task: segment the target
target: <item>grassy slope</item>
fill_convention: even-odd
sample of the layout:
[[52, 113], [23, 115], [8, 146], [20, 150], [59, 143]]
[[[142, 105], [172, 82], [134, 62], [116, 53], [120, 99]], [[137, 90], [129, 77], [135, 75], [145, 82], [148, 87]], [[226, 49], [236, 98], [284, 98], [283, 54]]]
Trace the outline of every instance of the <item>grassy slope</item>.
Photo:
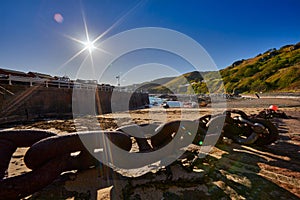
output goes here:
[[226, 92], [230, 93], [236, 90], [243, 93], [264, 92], [300, 92], [300, 43], [293, 45], [286, 45], [278, 50], [274, 49], [271, 49], [262, 54], [260, 54], [253, 58], [237, 61], [230, 66], [218, 72], [215, 71], [211, 72], [190, 72], [166, 81], [160, 82], [155, 85], [148, 85], [148, 89], [152, 92], [163, 93], [171, 91], [177, 93], [189, 93], [191, 90], [197, 93], [204, 93], [208, 92], [207, 87], [208, 86], [210, 92]]
[[299, 91], [300, 79], [300, 49], [292, 49], [296, 47], [288, 45], [278, 50], [274, 50], [268, 51], [255, 57], [250, 59], [244, 60], [240, 64], [231, 66], [224, 69], [220, 72], [223, 78], [226, 89], [229, 93], [230, 92], [237, 88], [240, 92], [281, 91]]

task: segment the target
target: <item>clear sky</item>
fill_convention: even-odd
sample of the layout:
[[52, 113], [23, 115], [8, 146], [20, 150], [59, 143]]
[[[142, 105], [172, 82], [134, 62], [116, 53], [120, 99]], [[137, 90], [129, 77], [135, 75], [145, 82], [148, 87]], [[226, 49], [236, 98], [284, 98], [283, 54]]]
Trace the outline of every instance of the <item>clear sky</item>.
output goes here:
[[[287, 44], [294, 44], [300, 41], [300, 0], [189, 0], [185, 1], [173, 0], [151, 0], [145, 1], [133, 0], [19, 0], [2, 0], [0, 10], [0, 68], [5, 68], [24, 71], [36, 71], [53, 75], [67, 75], [73, 78], [81, 78], [78, 74], [78, 69], [81, 64], [87, 65], [96, 64], [96, 60], [93, 64], [86, 56], [90, 53], [88, 49], [69, 60], [86, 46], [80, 42], [86, 42], [86, 27], [91, 42], [103, 33], [97, 42], [100, 42], [118, 33], [131, 29], [145, 27], [160, 27], [174, 30], [184, 34], [196, 41], [204, 48], [214, 61], [217, 67], [221, 69], [231, 65], [235, 60], [250, 58], [271, 48], [278, 48]], [[152, 51], [136, 53], [134, 59], [130, 53], [126, 59], [118, 59], [119, 67], [111, 71], [110, 75], [102, 80], [111, 83], [115, 83], [115, 75], [131, 74], [128, 71], [144, 66], [150, 67], [149, 63], [154, 63], [153, 70], [145, 70], [145, 74], [152, 74], [150, 79], [164, 75], [169, 76], [190, 70], [187, 63], [180, 58], [174, 59], [166, 52], [155, 54], [153, 61], [150, 59], [140, 60], [145, 57], [145, 53], [152, 55]], [[130, 76], [132, 82], [138, 82], [147, 78], [141, 75], [141, 69], [127, 77], [123, 77], [125, 82]], [[167, 66], [160, 73], [156, 72], [159, 67]], [[100, 59], [95, 53], [91, 51], [95, 59]], [[171, 69], [169, 74], [165, 73], [166, 69]], [[168, 62], [162, 61], [163, 56]], [[136, 72], [139, 76], [132, 75]], [[139, 62], [135, 62], [131, 60], [139, 60]], [[100, 68], [104, 66], [96, 66]]]

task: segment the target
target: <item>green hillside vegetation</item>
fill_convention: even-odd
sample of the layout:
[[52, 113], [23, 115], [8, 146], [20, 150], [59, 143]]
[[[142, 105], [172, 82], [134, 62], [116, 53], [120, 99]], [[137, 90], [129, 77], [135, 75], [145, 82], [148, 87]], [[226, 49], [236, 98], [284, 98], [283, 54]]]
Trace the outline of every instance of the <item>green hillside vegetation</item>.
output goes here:
[[300, 79], [300, 43], [294, 45], [287, 45], [283, 47], [278, 50], [274, 49], [271, 49], [262, 54], [260, 54], [254, 58], [238, 61], [234, 63], [230, 66], [220, 71], [221, 75], [222, 75], [225, 86], [227, 92], [231, 92], [234, 90], [238, 90], [241, 92], [270, 92], [274, 91], [279, 92], [288, 92], [299, 91]]
[[160, 79], [144, 84], [143, 88], [152, 93], [175, 93], [188, 94], [219, 93], [231, 93], [235, 91], [238, 91], [242, 93], [267, 92], [300, 92], [300, 42], [295, 45], [287, 45], [277, 50], [273, 48], [253, 58], [240, 60], [235, 62], [230, 66], [220, 71], [200, 72], [195, 71], [187, 73], [177, 77], [165, 79]]
[[188, 87], [195, 82], [200, 82], [204, 79], [198, 71], [194, 71], [194, 72], [187, 73], [182, 75], [175, 78], [163, 85], [157, 87], [153, 89], [158, 92], [156, 93], [161, 93], [166, 89], [164, 88], [168, 88], [174, 93], [187, 93], [188, 91]]

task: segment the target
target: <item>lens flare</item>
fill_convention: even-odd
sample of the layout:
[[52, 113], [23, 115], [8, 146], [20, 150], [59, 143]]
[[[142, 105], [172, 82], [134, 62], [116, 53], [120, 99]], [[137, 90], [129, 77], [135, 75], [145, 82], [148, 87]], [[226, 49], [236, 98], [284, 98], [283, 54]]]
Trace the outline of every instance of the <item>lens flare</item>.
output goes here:
[[54, 14], [54, 17], [53, 17], [56, 22], [59, 23], [63, 23], [64, 18], [63, 17], [60, 13], [58, 13]]

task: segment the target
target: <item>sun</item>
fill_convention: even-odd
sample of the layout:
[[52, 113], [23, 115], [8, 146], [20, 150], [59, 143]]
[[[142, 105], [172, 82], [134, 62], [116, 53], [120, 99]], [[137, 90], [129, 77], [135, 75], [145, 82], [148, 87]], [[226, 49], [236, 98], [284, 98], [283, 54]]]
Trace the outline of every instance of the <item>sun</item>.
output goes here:
[[85, 49], [89, 51], [89, 53], [92, 53], [93, 50], [96, 49], [95, 44], [94, 46], [94, 42], [90, 41], [86, 41], [88, 42], [85, 42], [84, 47], [85, 45]]
[[141, 1], [129, 10], [114, 23], [105, 31], [97, 36], [94, 40], [91, 41], [84, 12], [81, 8], [81, 13], [83, 22], [86, 40], [85, 41], [71, 36], [66, 34], [63, 34], [63, 36], [69, 39], [78, 43], [84, 47], [82, 48], [73, 55], [60, 66], [58, 70], [70, 63], [80, 55], [86, 51], [90, 52], [84, 60], [89, 56], [93, 64], [93, 59], [92, 55], [95, 50], [100, 51], [106, 54], [111, 55], [113, 55], [111, 53], [102, 48], [99, 48], [102, 46], [99, 43], [99, 41], [113, 29], [119, 25], [125, 18], [137, 8], [142, 5], [143, 1]]

